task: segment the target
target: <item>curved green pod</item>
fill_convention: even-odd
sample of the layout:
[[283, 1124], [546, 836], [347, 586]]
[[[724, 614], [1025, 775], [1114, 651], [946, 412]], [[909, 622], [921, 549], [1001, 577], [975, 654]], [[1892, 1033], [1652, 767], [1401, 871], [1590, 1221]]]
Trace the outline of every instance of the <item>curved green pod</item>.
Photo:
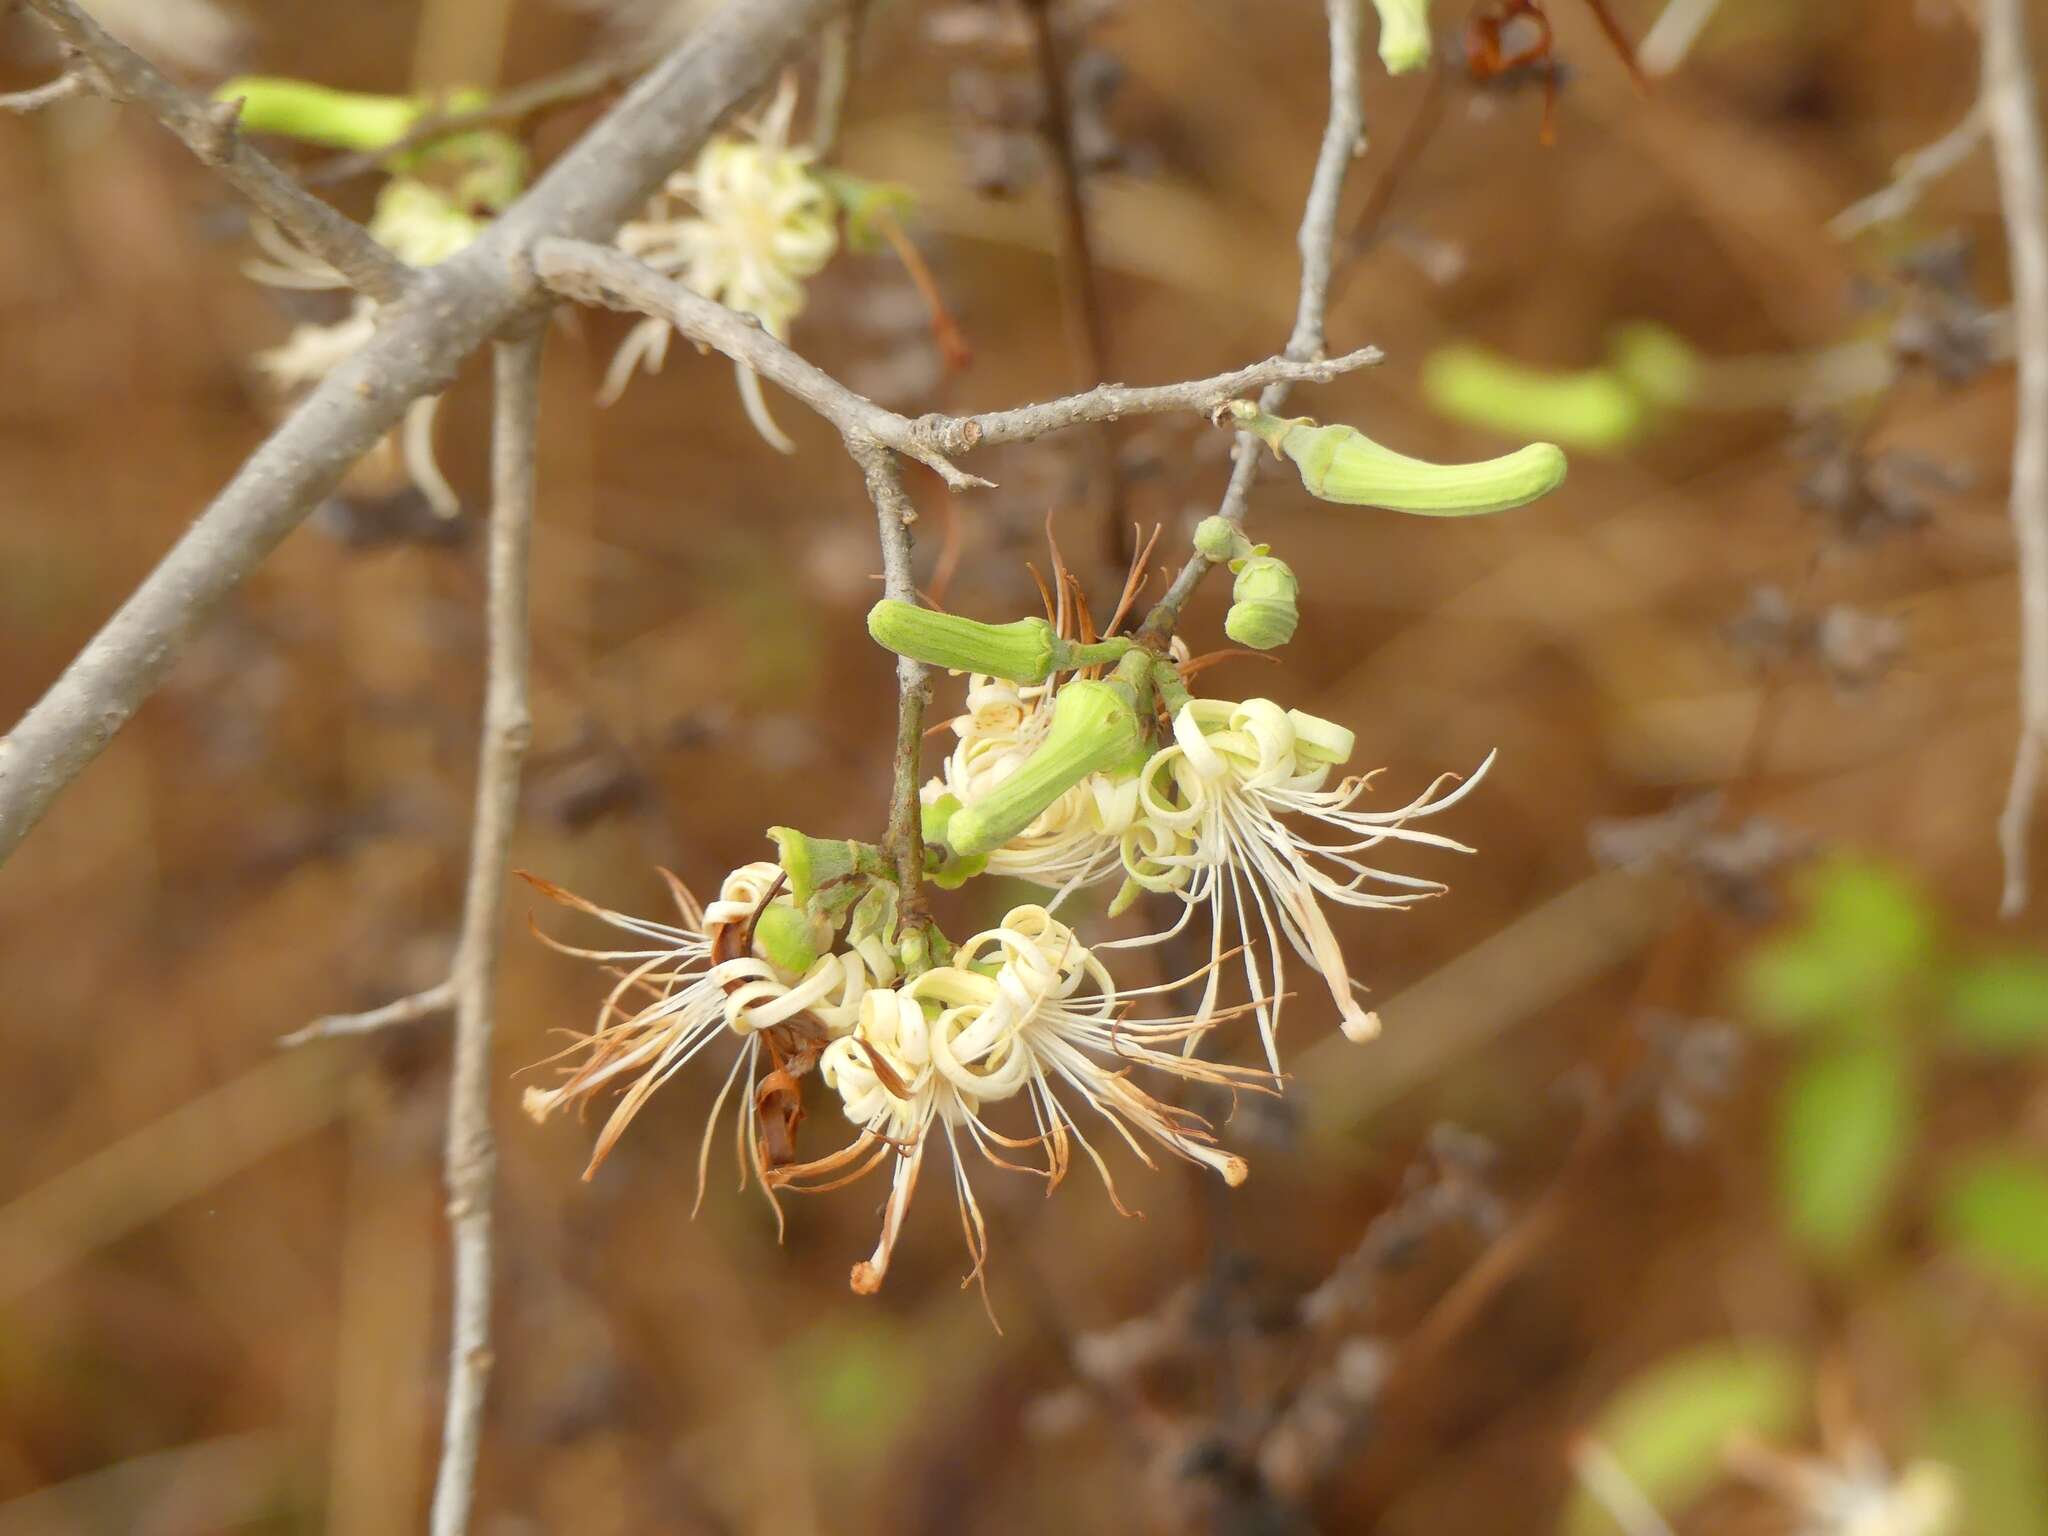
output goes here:
[[1308, 418], [1273, 418], [1246, 402], [1233, 402], [1228, 410], [1238, 423], [1297, 464], [1305, 488], [1320, 499], [1344, 504], [1373, 506], [1417, 515], [1455, 517], [1487, 514], [1523, 505], [1555, 490], [1565, 479], [1567, 464], [1562, 449], [1543, 441], [1496, 459], [1463, 465], [1441, 465], [1403, 455], [1378, 444], [1352, 426], [1318, 424]]
[[1015, 837], [1073, 785], [1090, 775], [1129, 759], [1141, 745], [1142, 735], [1133, 687], [1120, 681], [1070, 681], [1055, 697], [1053, 719], [1044, 740], [1025, 762], [986, 797], [952, 814], [945, 825], [945, 838], [954, 855], [964, 859], [993, 852]]
[[1641, 440], [1652, 424], [1654, 413], [1649, 399], [1620, 369], [1604, 368], [1571, 372], [1553, 372], [1527, 367], [1477, 345], [1460, 345], [1438, 349], [1425, 361], [1421, 380], [1424, 397], [1441, 415], [1509, 436], [1536, 436], [1593, 452], [1616, 453]]
[[225, 81], [213, 94], [217, 101], [241, 101], [239, 124], [250, 132], [287, 137], [340, 149], [370, 151], [381, 149], [403, 137], [422, 117], [423, 107], [416, 99], [340, 91], [306, 81], [282, 77], [244, 76]]

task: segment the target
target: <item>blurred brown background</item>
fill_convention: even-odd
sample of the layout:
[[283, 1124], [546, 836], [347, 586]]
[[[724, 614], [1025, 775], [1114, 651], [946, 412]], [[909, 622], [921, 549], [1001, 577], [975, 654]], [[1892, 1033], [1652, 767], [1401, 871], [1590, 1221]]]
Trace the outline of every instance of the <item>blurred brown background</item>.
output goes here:
[[[1994, 930], [1996, 818], [2014, 735], [2015, 598], [2005, 500], [2010, 371], [1959, 385], [1908, 377], [1874, 430], [1969, 477], [1910, 535], [1852, 547], [1801, 500], [1783, 411], [1682, 418], [1628, 457], [1577, 456], [1565, 491], [1514, 516], [1448, 525], [1312, 504], [1283, 476], [1261, 480], [1252, 523], [1306, 578], [1304, 635], [1274, 665], [1234, 660], [1203, 679], [1209, 692], [1272, 695], [1350, 724], [1399, 796], [1498, 747], [1501, 764], [1452, 829], [1478, 847], [1441, 902], [1340, 926], [1389, 1023], [1382, 1044], [1334, 1051], [1326, 1001], [1295, 1004], [1289, 1116], [1239, 1115], [1254, 1178], [1227, 1199], [1176, 1170], [1118, 1168], [1143, 1224], [1121, 1221], [1085, 1176], [1048, 1203], [1034, 1182], [987, 1175], [997, 1335], [971, 1293], [941, 1184], [928, 1189], [882, 1296], [847, 1294], [879, 1192], [792, 1203], [786, 1242], [756, 1197], [733, 1198], [724, 1136], [703, 1215], [687, 1219], [708, 1080], [671, 1086], [586, 1186], [584, 1133], [518, 1116], [519, 1070], [591, 1015], [598, 978], [530, 941], [514, 894], [500, 1035], [499, 1333], [477, 1527], [483, 1531], [932, 1532], [1293, 1527], [1236, 1490], [1274, 1322], [1360, 1238], [1441, 1121], [1495, 1143], [1490, 1185], [1512, 1220], [1571, 1165], [1577, 1075], [1627, 1053], [1643, 1008], [1726, 1014], [1731, 966], [1760, 930], [1665, 880], [1604, 873], [1587, 847], [1594, 820], [1656, 812], [1736, 779], [1775, 688], [1750, 806], [1817, 845], [1847, 843], [1904, 867], [1962, 941]], [[436, 1448], [446, 1315], [438, 1159], [446, 1058], [439, 1024], [281, 1054], [275, 1038], [318, 1014], [370, 1006], [439, 977], [455, 922], [478, 704], [483, 383], [474, 368], [442, 412], [442, 459], [471, 509], [452, 531], [372, 495], [334, 506], [289, 540], [0, 875], [0, 1532], [397, 1531], [420, 1523]], [[1593, 364], [1612, 323], [1653, 318], [1717, 356], [1819, 349], [1865, 328], [1854, 284], [1883, 270], [1883, 240], [1844, 247], [1824, 225], [1969, 106], [1976, 34], [1939, 0], [1731, 0], [1681, 75], [1639, 96], [1575, 0], [1552, 3], [1569, 79], [1546, 150], [1537, 95], [1445, 86], [1443, 114], [1330, 312], [1332, 346], [1381, 345], [1386, 366], [1297, 399], [1422, 456], [1483, 456], [1506, 445], [1432, 415], [1417, 390], [1431, 348], [1476, 339], [1547, 367]], [[537, 734], [516, 861], [610, 906], [653, 908], [662, 864], [703, 888], [763, 850], [766, 824], [873, 837], [886, 802], [892, 671], [859, 628], [878, 563], [860, 481], [823, 427], [775, 400], [802, 452], [781, 459], [747, 428], [726, 366], [683, 349], [608, 410], [592, 397], [623, 320], [584, 314], [561, 321], [548, 356], [537, 572]], [[146, 120], [83, 100], [0, 130], [0, 716], [22, 711], [262, 436], [271, 408], [249, 362], [307, 308], [244, 280], [245, 225], [220, 188]], [[1548, 1531], [1570, 1488], [1566, 1443], [1621, 1380], [1688, 1340], [1762, 1331], [1842, 1361], [1908, 1426], [1923, 1383], [1880, 1298], [1924, 1260], [1909, 1194], [1876, 1279], [1817, 1279], [1772, 1222], [1766, 1044], [1690, 1150], [1633, 1121], [1576, 1172], [1515, 1273], [1332, 1454], [1291, 1514], [1332, 1532]], [[1124, 157], [1089, 182], [1114, 378], [1147, 383], [1218, 371], [1278, 350], [1294, 311], [1293, 232], [1326, 101], [1321, 9], [1303, 0], [1126, 0], [1076, 41], [1123, 73], [1099, 115]], [[934, 33], [938, 7], [897, 0], [865, 32], [842, 163], [916, 190], [915, 233], [975, 351], [966, 373], [945, 377], [914, 291], [892, 257], [842, 255], [814, 286], [794, 344], [850, 383], [906, 410], [992, 408], [1067, 388], [1053, 205], [1025, 145], [989, 145], [974, 98], [1029, 74]], [[530, 0], [263, 0], [195, 83], [246, 67], [360, 89], [545, 75], [607, 44], [599, 17]], [[1002, 487], [954, 505], [920, 476], [922, 571], [957, 536], [948, 607], [996, 620], [1029, 611], [1046, 514], [1107, 607], [1092, 441], [1073, 436], [975, 463]], [[1722, 635], [1758, 582], [1904, 620], [1906, 653], [1877, 683], [1846, 691], [1809, 661], [1765, 675]], [[1074, 1342], [1160, 1307], [1191, 1279], [1210, 1288], [1209, 1354], [1106, 1406], [1075, 1389]], [[1225, 479], [1224, 435], [1168, 417], [1119, 427], [1128, 516], [1166, 524], [1170, 558]], [[2048, 1091], [2038, 1063], [1949, 1085], [1926, 1146], [1989, 1127], [2048, 1142]], [[1391, 1283], [1359, 1330], [1397, 1350], [1490, 1240], [1452, 1232]], [[2006, 294], [1994, 185], [1983, 157], [1933, 192], [1911, 229], [1969, 235], [1982, 292]], [[1384, 176], [1425, 87], [1367, 65], [1368, 152], [1351, 205]], [[1953, 1346], [2044, 1366], [2041, 1311], [1971, 1313]], [[47, 73], [26, 19], [0, 20], [10, 87]], [[1187, 627], [1199, 650], [1223, 643], [1214, 581]], [[972, 173], [1021, 154], [1015, 195], [985, 196]], [[1790, 1529], [1768, 1507], [1696, 1529]], [[537, 134], [544, 155], [590, 119], [579, 108]], [[1660, 7], [1615, 0], [1639, 33]]]

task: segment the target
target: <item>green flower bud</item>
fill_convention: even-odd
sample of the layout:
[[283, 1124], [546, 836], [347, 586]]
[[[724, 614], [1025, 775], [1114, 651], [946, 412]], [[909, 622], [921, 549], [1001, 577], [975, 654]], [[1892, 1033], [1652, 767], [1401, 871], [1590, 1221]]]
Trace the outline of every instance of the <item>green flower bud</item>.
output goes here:
[[1225, 620], [1226, 634], [1239, 644], [1257, 650], [1270, 650], [1286, 644], [1294, 635], [1299, 619], [1297, 603], [1300, 583], [1289, 567], [1275, 556], [1263, 555], [1247, 558], [1238, 563], [1232, 603]]
[[1229, 411], [1238, 423], [1297, 464], [1305, 488], [1322, 500], [1432, 516], [1468, 516], [1501, 511], [1526, 504], [1554, 490], [1566, 476], [1564, 452], [1551, 443], [1538, 443], [1497, 459], [1466, 465], [1437, 465], [1388, 450], [1348, 425], [1320, 425], [1307, 418], [1286, 419], [1269, 416], [1247, 402], [1233, 402]]
[[278, 77], [242, 76], [227, 81], [214, 92], [215, 101], [241, 100], [239, 125], [250, 132], [283, 136], [341, 149], [376, 151], [403, 137], [421, 117], [422, 105], [414, 99], [338, 91], [306, 81]]
[[922, 807], [920, 814], [922, 837], [926, 853], [926, 877], [943, 889], [956, 889], [984, 871], [989, 863], [986, 854], [965, 858], [950, 856], [948, 837], [952, 816], [962, 808], [956, 796], [946, 795]]
[[772, 901], [760, 911], [754, 927], [754, 944], [768, 960], [783, 971], [800, 976], [807, 972], [818, 956], [812, 921], [795, 906], [783, 901]]
[[1421, 389], [1432, 407], [1447, 417], [1509, 436], [1538, 436], [1592, 452], [1617, 452], [1640, 440], [1650, 428], [1653, 413], [1643, 393], [1615, 368], [1556, 373], [1524, 367], [1476, 345], [1439, 349], [1425, 361]]
[[1430, 62], [1433, 44], [1429, 26], [1429, 0], [1374, 0], [1380, 21], [1379, 56], [1390, 74], [1399, 75], [1424, 68]]
[[1255, 548], [1239, 528], [1223, 517], [1212, 515], [1202, 520], [1195, 529], [1193, 543], [1196, 550], [1211, 561], [1221, 563], [1247, 558], [1255, 552]]
[[1018, 834], [1061, 795], [1090, 774], [1133, 758], [1143, 741], [1134, 688], [1123, 682], [1082, 681], [1069, 682], [1056, 696], [1052, 721], [1044, 741], [1022, 766], [979, 803], [953, 813], [947, 827], [947, 841], [955, 855], [966, 858], [993, 852]]
[[883, 599], [869, 611], [869, 634], [884, 648], [917, 661], [961, 671], [979, 673], [1021, 683], [1042, 683], [1051, 675], [1060, 656], [1060, 643], [1050, 623], [1042, 618], [1028, 618], [1002, 625], [991, 625], [894, 599]]
[[778, 861], [787, 876], [791, 898], [811, 916], [841, 918], [871, 880], [893, 880], [893, 869], [880, 848], [869, 843], [838, 839], [819, 839], [789, 827], [772, 827], [767, 834], [778, 847]]

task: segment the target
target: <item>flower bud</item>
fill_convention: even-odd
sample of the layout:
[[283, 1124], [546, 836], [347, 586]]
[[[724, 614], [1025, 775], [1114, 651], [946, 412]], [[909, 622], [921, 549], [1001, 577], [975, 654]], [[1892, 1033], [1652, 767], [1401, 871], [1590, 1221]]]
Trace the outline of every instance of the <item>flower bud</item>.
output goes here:
[[970, 879], [984, 872], [988, 863], [986, 854], [965, 859], [951, 854], [948, 839], [952, 817], [961, 810], [961, 801], [949, 793], [922, 807], [920, 818], [927, 863], [926, 877], [943, 889], [956, 889]]
[[1213, 515], [1203, 519], [1194, 530], [1193, 545], [1197, 551], [1213, 562], [1222, 563], [1245, 558], [1254, 553], [1254, 547], [1238, 527], [1223, 517]]
[[1421, 69], [1429, 64], [1432, 52], [1432, 39], [1429, 26], [1429, 0], [1374, 0], [1380, 21], [1379, 55], [1389, 73], [1397, 75]]
[[822, 888], [847, 881], [850, 893], [859, 894], [850, 877], [890, 874], [887, 864], [874, 846], [842, 839], [818, 839], [790, 827], [771, 827], [767, 835], [778, 847], [778, 862], [788, 878], [789, 893], [798, 906], [807, 908]]
[[1233, 402], [1229, 412], [1241, 426], [1296, 463], [1306, 490], [1323, 500], [1432, 516], [1468, 516], [1505, 510], [1531, 502], [1555, 489], [1566, 476], [1564, 452], [1550, 443], [1538, 443], [1497, 459], [1464, 465], [1437, 465], [1388, 450], [1348, 425], [1320, 425], [1307, 418], [1286, 419], [1269, 416], [1248, 402]]
[[784, 972], [802, 977], [816, 961], [819, 953], [815, 941], [812, 921], [796, 907], [784, 901], [772, 901], [761, 909], [754, 926], [754, 943], [762, 955]]
[[1019, 768], [979, 802], [953, 813], [946, 827], [947, 842], [956, 856], [967, 858], [995, 851], [1021, 832], [1064, 792], [1087, 776], [1131, 758], [1143, 739], [1132, 686], [1125, 683], [1078, 680], [1068, 683], [1055, 697], [1052, 721], [1044, 740]]
[[894, 599], [884, 599], [871, 609], [867, 621], [871, 636], [885, 649], [920, 662], [1027, 684], [1043, 683], [1061, 659], [1061, 645], [1050, 624], [1042, 618], [1027, 618], [1003, 625], [991, 625]]
[[1294, 635], [1299, 619], [1297, 600], [1300, 583], [1289, 567], [1275, 556], [1261, 555], [1244, 559], [1238, 564], [1232, 604], [1225, 619], [1226, 634], [1239, 644], [1257, 650], [1271, 650], [1287, 643]]

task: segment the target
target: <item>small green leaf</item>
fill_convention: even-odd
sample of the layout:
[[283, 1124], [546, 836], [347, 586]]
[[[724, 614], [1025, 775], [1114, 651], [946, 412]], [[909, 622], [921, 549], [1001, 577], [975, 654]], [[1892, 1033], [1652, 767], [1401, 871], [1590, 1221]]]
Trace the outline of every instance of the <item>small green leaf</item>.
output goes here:
[[1852, 1255], [1881, 1220], [1911, 1147], [1915, 1112], [1909, 1060], [1901, 1043], [1891, 1036], [1826, 1049], [1805, 1059], [1786, 1084], [1779, 1099], [1777, 1160], [1780, 1201], [1789, 1232], [1819, 1258], [1836, 1262]]
[[899, 223], [916, 209], [916, 195], [910, 187], [899, 183], [872, 181], [836, 169], [822, 168], [811, 172], [843, 211], [848, 247], [856, 252], [873, 253], [887, 241], [882, 227], [885, 221]]
[[1975, 1382], [1934, 1408], [1927, 1427], [1927, 1452], [1954, 1469], [1961, 1484], [1967, 1536], [2048, 1536], [2048, 1416], [2023, 1379], [1989, 1379]]
[[1844, 858], [1831, 861], [1810, 873], [1805, 919], [1752, 952], [1739, 979], [1746, 1010], [1761, 1025], [1803, 1030], [1824, 1025], [1860, 1030], [1883, 1024], [1932, 959], [1937, 937], [1932, 911], [1917, 889], [1885, 867], [1872, 861]]
[[1980, 1154], [1959, 1168], [1944, 1186], [1938, 1210], [1939, 1225], [1947, 1242], [1974, 1264], [2040, 1299], [2048, 1300], [2048, 1170], [2039, 1158], [2001, 1152]]
[[2016, 952], [1986, 959], [1958, 970], [1952, 978], [1947, 1010], [1949, 1040], [1968, 1050], [1986, 1054], [2021, 1052], [2048, 1046], [2048, 953]]
[[[1668, 1357], [1626, 1385], [1605, 1407], [1590, 1431], [1646, 1496], [1663, 1511], [1674, 1514], [1719, 1480], [1725, 1448], [1733, 1437], [1746, 1433], [1764, 1439], [1783, 1439], [1798, 1425], [1804, 1393], [1804, 1369], [1788, 1354], [1772, 1347], [1744, 1347], [1722, 1342]], [[1617, 1528], [1611, 1516], [1581, 1488], [1572, 1495], [1562, 1526], [1563, 1536], [1614, 1536]]]

